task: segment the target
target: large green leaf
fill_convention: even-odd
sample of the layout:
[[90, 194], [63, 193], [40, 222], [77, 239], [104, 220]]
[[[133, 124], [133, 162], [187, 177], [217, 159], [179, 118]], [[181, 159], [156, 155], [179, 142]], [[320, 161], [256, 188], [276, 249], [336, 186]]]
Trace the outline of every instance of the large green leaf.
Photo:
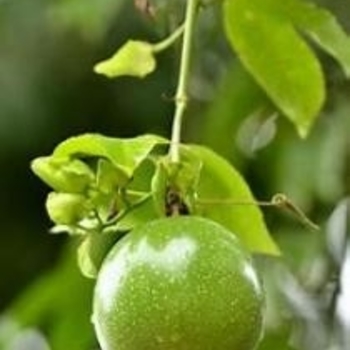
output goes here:
[[207, 217], [222, 224], [234, 232], [251, 251], [275, 255], [279, 255], [279, 250], [269, 234], [267, 229], [261, 212], [258, 206], [254, 204], [256, 202], [247, 184], [241, 175], [223, 158], [204, 146], [194, 145], [182, 146], [181, 152], [184, 158], [190, 162], [194, 163], [200, 160], [202, 164], [197, 190], [197, 204], [195, 214]]
[[306, 136], [324, 102], [325, 94], [324, 80], [320, 64], [311, 50], [296, 30], [290, 20], [280, 13], [279, 8], [272, 0], [234, 0], [236, 1], [225, 1], [224, 8], [225, 26], [228, 39], [245, 66], [267, 93], [273, 101], [296, 126], [301, 136]]
[[278, 0], [272, 0], [275, 4], [281, 8], [286, 17], [290, 19], [298, 28], [307, 34], [321, 47], [330, 54], [341, 64], [344, 71], [350, 77], [350, 37], [346, 34], [333, 15], [325, 9], [319, 7], [315, 4], [299, 0], [286, 0], [282, 1]]
[[61, 158], [85, 156], [101, 157], [107, 159], [126, 176], [130, 177], [136, 169], [148, 155], [157, 144], [166, 142], [165, 138], [155, 135], [143, 135], [138, 137], [126, 139], [108, 137], [98, 134], [84, 134], [84, 135], [73, 137], [66, 140], [56, 147], [53, 153], [53, 157], [57, 158]]

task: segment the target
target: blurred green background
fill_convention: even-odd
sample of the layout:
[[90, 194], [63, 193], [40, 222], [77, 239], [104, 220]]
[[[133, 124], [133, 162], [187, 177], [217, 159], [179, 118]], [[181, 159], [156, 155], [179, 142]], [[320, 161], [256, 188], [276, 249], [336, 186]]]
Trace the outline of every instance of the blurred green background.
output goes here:
[[[47, 340], [53, 350], [88, 350], [97, 348], [89, 320], [92, 283], [79, 276], [71, 247], [64, 236], [48, 234], [50, 224], [43, 206], [48, 189], [30, 172], [29, 163], [36, 156], [48, 154], [64, 138], [86, 132], [98, 132], [114, 136], [131, 136], [151, 132], [169, 136], [173, 106], [171, 98], [176, 87], [178, 46], [160, 56], [158, 70], [146, 80], [122, 78], [112, 82], [91, 72], [94, 63], [109, 56], [130, 37], [154, 41], [161, 40], [182, 15], [184, 0], [154, 0], [150, 12], [141, 11], [142, 1], [118, 0], [40, 0], [21, 1], [0, 0], [0, 231], [0, 323], [0, 349], [48, 349]], [[219, 5], [202, 13], [198, 28], [191, 86], [191, 103], [185, 122], [185, 139], [206, 144], [231, 160], [246, 177], [258, 199], [265, 200], [280, 192], [286, 193], [309, 216], [321, 226], [321, 233], [313, 233], [291, 215], [272, 209], [265, 210], [268, 226], [284, 251], [284, 262], [258, 257], [268, 293], [267, 332], [260, 349], [349, 349], [350, 318], [342, 305], [350, 306], [349, 266], [350, 250], [347, 246], [348, 196], [350, 184], [350, 85], [335, 62], [330, 57], [320, 54], [327, 80], [328, 94], [327, 102], [311, 135], [306, 141], [299, 140], [293, 128], [279, 113], [239, 64], [225, 42], [222, 32]], [[319, 2], [333, 11], [350, 33], [350, 2], [346, 0], [324, 0]]]

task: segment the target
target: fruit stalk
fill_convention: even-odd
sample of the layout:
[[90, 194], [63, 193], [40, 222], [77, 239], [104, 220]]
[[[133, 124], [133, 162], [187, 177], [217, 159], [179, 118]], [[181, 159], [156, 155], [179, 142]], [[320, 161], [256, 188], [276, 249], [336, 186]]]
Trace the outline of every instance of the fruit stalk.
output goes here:
[[191, 57], [195, 20], [198, 8], [199, 0], [187, 0], [187, 5], [186, 9], [184, 34], [183, 38], [181, 58], [179, 76], [177, 89], [175, 98], [176, 104], [174, 117], [173, 121], [171, 143], [169, 153], [171, 162], [178, 163], [180, 160], [179, 148], [181, 139], [181, 130], [183, 115], [188, 103], [187, 87], [188, 87], [189, 74]]
[[158, 53], [163, 51], [170, 47], [183, 33], [185, 28], [185, 24], [181, 24], [172, 34], [171, 33], [168, 37], [161, 41], [155, 44], [153, 44], [153, 51], [154, 53]]

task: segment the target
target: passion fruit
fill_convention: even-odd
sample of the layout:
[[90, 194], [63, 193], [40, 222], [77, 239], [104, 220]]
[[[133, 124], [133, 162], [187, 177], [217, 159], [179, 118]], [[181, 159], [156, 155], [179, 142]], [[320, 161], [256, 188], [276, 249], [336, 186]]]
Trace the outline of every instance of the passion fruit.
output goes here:
[[234, 234], [215, 222], [200, 217], [188, 216], [180, 216], [155, 220], [137, 228], [117, 242], [108, 255], [99, 273], [94, 293], [93, 322], [102, 350], [254, 350], [262, 334], [264, 294], [250, 255]]

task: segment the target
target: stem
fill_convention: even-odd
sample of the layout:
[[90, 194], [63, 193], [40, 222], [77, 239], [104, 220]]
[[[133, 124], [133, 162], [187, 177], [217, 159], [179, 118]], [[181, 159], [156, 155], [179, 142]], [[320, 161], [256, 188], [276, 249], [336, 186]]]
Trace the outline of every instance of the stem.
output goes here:
[[270, 201], [260, 201], [238, 200], [227, 198], [220, 198], [216, 199], [198, 199], [198, 204], [201, 205], [242, 205], [263, 206], [272, 207], [277, 205], [275, 204]]
[[192, 48], [195, 19], [198, 7], [198, 0], [187, 0], [187, 5], [184, 26], [184, 34], [182, 46], [180, 69], [177, 89], [175, 98], [176, 102], [175, 112], [173, 121], [171, 143], [169, 153], [171, 162], [178, 163], [180, 159], [179, 149], [181, 137], [181, 130], [183, 115], [188, 103], [187, 88], [189, 77], [190, 61]]
[[163, 51], [172, 45], [183, 33], [185, 28], [185, 24], [182, 24], [172, 33], [166, 38], [163, 40], [155, 44], [153, 44], [153, 52], [156, 53]]

